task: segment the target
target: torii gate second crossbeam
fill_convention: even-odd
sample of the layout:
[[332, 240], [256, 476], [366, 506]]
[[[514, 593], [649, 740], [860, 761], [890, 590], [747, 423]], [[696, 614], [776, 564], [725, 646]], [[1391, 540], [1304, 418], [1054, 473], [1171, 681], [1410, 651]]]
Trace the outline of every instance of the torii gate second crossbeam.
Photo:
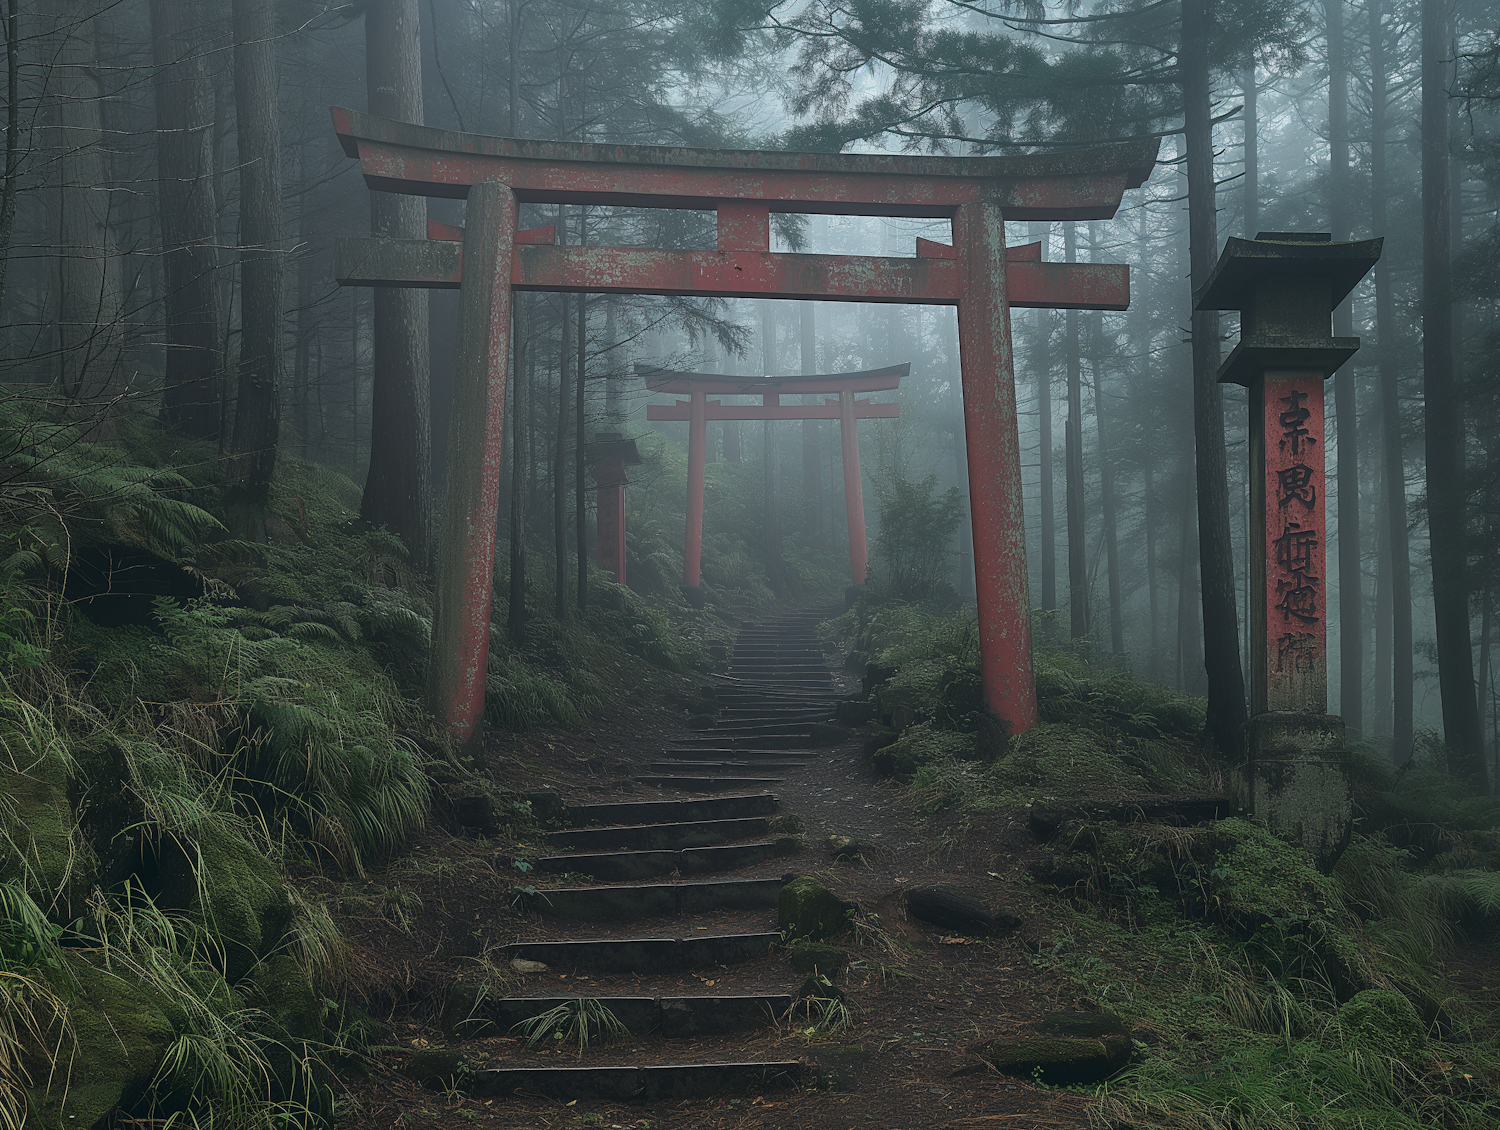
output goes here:
[[[910, 370], [909, 362], [869, 371], [820, 375], [747, 377], [666, 370], [637, 364], [636, 370], [652, 392], [686, 394], [691, 398], [672, 405], [647, 405], [647, 420], [689, 422], [689, 451], [685, 526], [683, 583], [692, 601], [699, 588], [704, 504], [706, 421], [839, 419], [851, 573], [854, 585], [864, 584], [868, 561], [857, 431], [857, 419], [898, 417], [899, 405], [855, 399], [858, 392], [894, 391]], [[711, 395], [760, 395], [761, 405], [726, 405], [706, 398]], [[820, 404], [781, 404], [781, 395], [829, 395], [837, 397]]]
[[[932, 304], [957, 306], [976, 576], [982, 691], [986, 710], [1011, 734], [1036, 722], [1019, 448], [1009, 320], [1010, 305], [1119, 310], [1128, 307], [1128, 269], [1120, 265], [1006, 262], [1004, 220], [1104, 220], [1115, 215], [1125, 190], [1141, 185], [1156, 163], [1157, 139], [1009, 158], [712, 150], [499, 138], [434, 129], [337, 108], [333, 118], [341, 141], [373, 190], [467, 199], [464, 241], [340, 240], [336, 275], [341, 283], [380, 286], [453, 286], [461, 276], [458, 341], [435, 600], [428, 698], [452, 737], [467, 747], [478, 732], [484, 700], [513, 289]], [[715, 250], [565, 247], [518, 240], [517, 209], [522, 202], [709, 210], [717, 214]], [[928, 243], [915, 258], [789, 254], [770, 251], [770, 214], [776, 212], [948, 219], [952, 222], [953, 244]]]

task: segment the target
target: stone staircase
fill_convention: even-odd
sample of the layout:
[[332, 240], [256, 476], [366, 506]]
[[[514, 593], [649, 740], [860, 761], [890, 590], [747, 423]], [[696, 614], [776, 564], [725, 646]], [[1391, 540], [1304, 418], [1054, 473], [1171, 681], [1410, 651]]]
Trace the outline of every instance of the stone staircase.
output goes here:
[[[738, 634], [728, 675], [716, 679], [717, 724], [671, 743], [637, 782], [691, 794], [680, 799], [626, 800], [565, 808], [565, 828], [548, 833], [549, 854], [536, 862], [537, 871], [590, 881], [538, 889], [533, 904], [556, 939], [518, 942], [509, 948], [511, 958], [543, 963], [549, 970], [513, 996], [484, 1003], [485, 1018], [507, 1028], [571, 1001], [597, 999], [638, 1039], [625, 1049], [593, 1048], [571, 1066], [553, 1066], [523, 1052], [511, 1063], [473, 1073], [468, 1089], [480, 1096], [541, 1095], [549, 1098], [657, 1101], [794, 1086], [803, 1078], [804, 1062], [791, 1058], [743, 1058], [738, 1045], [749, 1031], [768, 1028], [791, 1011], [797, 979], [779, 952], [776, 910], [786, 858], [801, 850], [798, 838], [773, 832], [781, 804], [774, 791], [819, 755], [808, 747], [812, 727], [830, 720], [837, 696], [813, 631], [830, 612], [806, 611], [745, 624]], [[705, 992], [684, 992], [683, 984], [696, 979]]]

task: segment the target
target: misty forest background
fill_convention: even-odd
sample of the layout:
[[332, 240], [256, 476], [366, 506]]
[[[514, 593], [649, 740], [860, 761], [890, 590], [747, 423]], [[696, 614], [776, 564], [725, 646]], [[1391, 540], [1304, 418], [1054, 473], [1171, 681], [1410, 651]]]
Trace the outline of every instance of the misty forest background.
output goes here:
[[[339, 289], [331, 276], [334, 237], [371, 231], [422, 236], [425, 217], [461, 224], [463, 204], [370, 194], [331, 131], [328, 108], [340, 104], [447, 128], [514, 136], [721, 147], [886, 148], [985, 154], [1159, 132], [1165, 139], [1161, 166], [1111, 223], [1011, 224], [1009, 242], [1043, 241], [1047, 258], [1127, 262], [1134, 275], [1128, 314], [1015, 312], [1033, 605], [1055, 615], [1053, 629], [1157, 682], [1222, 701], [1241, 679], [1226, 598], [1244, 609], [1247, 524], [1244, 392], [1206, 387], [1211, 339], [1196, 360], [1191, 337], [1233, 339], [1233, 323], [1189, 322], [1194, 244], [1212, 261], [1217, 236], [1295, 229], [1387, 238], [1382, 264], [1339, 315], [1365, 345], [1333, 382], [1330, 430], [1331, 709], [1402, 761], [1423, 729], [1495, 750], [1500, 724], [1492, 649], [1500, 487], [1500, 403], [1494, 391], [1497, 54], [1493, 13], [1484, 3], [1219, 3], [1195, 32], [1194, 5], [1099, 3], [1074, 16], [1023, 4], [799, 4], [458, 0], [373, 4], [58, 1], [9, 6], [0, 329], [10, 411], [55, 410], [98, 423], [87, 439], [113, 441], [149, 423], [184, 462], [219, 468], [230, 532], [253, 543], [285, 535], [265, 514], [267, 486], [287, 460], [309, 460], [354, 480], [362, 518], [397, 535], [418, 570], [433, 554], [430, 514], [442, 480], [457, 294]], [[910, 360], [899, 422], [862, 424], [873, 533], [903, 483], [928, 500], [966, 489], [953, 312], [942, 308], [520, 295], [502, 521], [512, 636], [524, 631], [524, 599], [560, 610], [589, 506], [578, 442], [604, 429], [640, 436], [647, 459], [628, 494], [633, 586], [668, 595], [680, 554], [685, 429], [647, 425], [636, 363], [743, 373], [845, 371]], [[840, 590], [845, 536], [836, 432], [819, 424], [711, 426], [706, 578], [712, 588], [806, 599]], [[524, 206], [522, 225], [554, 223], [567, 243], [712, 247], [711, 214]], [[947, 240], [945, 223], [783, 216], [775, 237], [781, 248], [912, 256], [917, 235]], [[948, 576], [954, 600], [972, 596], [972, 562], [960, 533]], [[1434, 607], [1447, 608], [1453, 686], [1443, 695]], [[130, 587], [113, 560], [85, 562], [96, 589]], [[1212, 164], [1193, 186], [1193, 129], [1212, 145]], [[1448, 576], [1428, 564], [1440, 544], [1467, 566]], [[38, 480], [17, 447], [9, 487]], [[5, 505], [22, 520], [36, 496], [19, 491]], [[1200, 70], [1209, 121], [1192, 120]], [[1458, 522], [1428, 523], [1436, 499]]]

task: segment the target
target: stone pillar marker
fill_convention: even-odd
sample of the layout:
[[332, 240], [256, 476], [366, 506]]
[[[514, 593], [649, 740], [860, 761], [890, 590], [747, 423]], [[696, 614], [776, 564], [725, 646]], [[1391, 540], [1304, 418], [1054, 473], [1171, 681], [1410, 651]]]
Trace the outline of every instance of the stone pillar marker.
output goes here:
[[642, 463], [635, 440], [624, 439], [618, 432], [599, 432], [586, 446], [586, 456], [591, 465], [590, 474], [595, 481], [597, 493], [597, 537], [596, 560], [598, 567], [611, 575], [615, 583], [624, 585], [626, 581], [624, 489], [628, 482], [625, 467]]
[[1243, 767], [1236, 783], [1241, 803], [1270, 827], [1299, 841], [1322, 869], [1330, 868], [1349, 840], [1352, 800], [1342, 719], [1328, 714], [1326, 570], [1324, 381], [1359, 350], [1359, 338], [1331, 336], [1331, 313], [1378, 261], [1383, 240], [1335, 243], [1324, 233], [1261, 232], [1255, 240], [1229, 239], [1212, 275], [1194, 297], [1197, 309], [1239, 310], [1242, 338], [1220, 370], [1219, 381], [1249, 389], [1251, 514], [1250, 577], [1251, 706]]

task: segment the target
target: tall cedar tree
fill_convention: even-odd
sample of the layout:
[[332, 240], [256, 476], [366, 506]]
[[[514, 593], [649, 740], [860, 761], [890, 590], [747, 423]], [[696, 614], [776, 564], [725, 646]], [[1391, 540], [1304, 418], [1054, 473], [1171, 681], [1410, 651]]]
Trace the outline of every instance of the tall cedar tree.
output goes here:
[[265, 542], [266, 503], [277, 454], [283, 360], [283, 275], [280, 225], [281, 209], [280, 148], [277, 99], [278, 81], [276, 57], [277, 24], [275, 0], [234, 0], [232, 7], [233, 63], [240, 189], [241, 330], [238, 386], [232, 444], [235, 486], [229, 504], [231, 521], [240, 537]]
[[216, 439], [221, 426], [222, 318], [217, 274], [218, 256], [216, 245], [217, 206], [213, 165], [214, 98], [207, 67], [208, 22], [201, 0], [152, 0], [149, 6], [153, 49], [158, 198], [163, 257], [163, 299], [166, 340], [162, 422], [184, 435], [199, 439]]
[[1488, 792], [1483, 735], [1476, 701], [1470, 631], [1464, 516], [1464, 419], [1455, 378], [1452, 304], [1450, 142], [1449, 136], [1450, 30], [1446, 0], [1423, 0], [1421, 14], [1421, 164], [1423, 235], [1422, 315], [1427, 497], [1439, 681], [1450, 770], [1482, 794]]
[[[373, 370], [369, 467], [361, 504], [361, 517], [398, 533], [418, 567], [426, 566], [430, 555], [431, 459], [428, 298], [424, 292], [410, 288], [376, 288], [373, 298]], [[367, 103], [372, 114], [419, 124], [423, 119], [418, 0], [370, 0], [365, 16]], [[386, 192], [370, 193], [371, 234], [378, 237], [420, 239], [426, 236], [426, 202], [422, 197]]]

